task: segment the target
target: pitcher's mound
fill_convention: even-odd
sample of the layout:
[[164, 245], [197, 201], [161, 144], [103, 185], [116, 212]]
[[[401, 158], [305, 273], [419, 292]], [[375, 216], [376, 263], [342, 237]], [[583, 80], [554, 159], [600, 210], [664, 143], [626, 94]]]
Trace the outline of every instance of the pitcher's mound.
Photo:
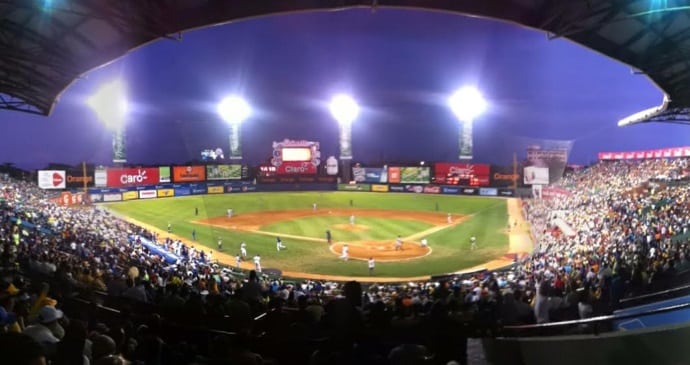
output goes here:
[[357, 232], [365, 231], [369, 229], [369, 227], [365, 225], [361, 225], [355, 224], [353, 225], [349, 224], [335, 224], [337, 225], [333, 225], [333, 228], [340, 230], [346, 231]]
[[[350, 259], [367, 260], [372, 257], [377, 261], [384, 262], [388, 262], [413, 259], [422, 257], [428, 255], [432, 250], [428, 247], [421, 247], [419, 243], [413, 242], [407, 242], [403, 244], [402, 250], [395, 250], [394, 242], [382, 241], [355, 241], [357, 242], [347, 243], [349, 249], [348, 253]], [[339, 242], [330, 246], [331, 252], [339, 256], [342, 254], [342, 248], [345, 243]]]

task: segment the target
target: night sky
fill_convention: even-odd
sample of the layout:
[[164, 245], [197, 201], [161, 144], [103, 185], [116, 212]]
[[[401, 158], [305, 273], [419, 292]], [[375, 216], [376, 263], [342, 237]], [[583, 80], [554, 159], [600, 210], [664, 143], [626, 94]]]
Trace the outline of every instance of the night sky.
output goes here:
[[271, 154], [271, 141], [287, 138], [320, 140], [324, 156], [337, 154], [337, 125], [328, 112], [328, 101], [334, 93], [351, 93], [364, 109], [353, 127], [354, 160], [394, 159], [456, 161], [458, 124], [446, 104], [447, 96], [462, 85], [476, 85], [490, 102], [488, 111], [475, 121], [475, 162], [510, 163], [513, 151], [523, 155], [525, 146], [546, 138], [572, 141], [571, 163], [585, 163], [595, 160], [597, 151], [645, 149], [688, 145], [687, 127], [661, 124], [647, 124], [624, 128], [616, 127], [617, 119], [661, 103], [662, 92], [645, 77], [631, 74], [629, 67], [566, 40], [547, 40], [545, 33], [491, 20], [422, 11], [379, 9], [376, 13], [361, 8], [356, 10], [265, 17], [187, 32], [181, 41], [159, 40], [85, 76], [64, 93], [50, 118], [0, 110], [0, 121], [4, 130], [0, 151], [0, 162], [13, 162], [22, 167], [39, 168], [50, 162], [109, 164], [111, 157], [111, 137], [84, 101], [104, 83], [119, 77], [126, 81], [132, 111], [128, 121], [128, 161], [145, 164], [183, 162], [198, 157], [201, 149], [213, 147], [228, 149], [227, 127], [216, 114], [216, 104], [226, 94], [241, 93], [254, 108], [254, 116], [242, 127], [245, 162], [253, 165]]

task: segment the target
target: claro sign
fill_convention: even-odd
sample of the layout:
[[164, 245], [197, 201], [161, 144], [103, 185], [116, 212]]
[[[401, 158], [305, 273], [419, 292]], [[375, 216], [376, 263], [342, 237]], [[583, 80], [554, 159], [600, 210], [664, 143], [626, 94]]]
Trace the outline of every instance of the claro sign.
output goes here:
[[129, 169], [107, 169], [107, 187], [127, 187], [158, 184], [160, 179], [158, 168], [141, 168], [133, 169], [127, 168]]

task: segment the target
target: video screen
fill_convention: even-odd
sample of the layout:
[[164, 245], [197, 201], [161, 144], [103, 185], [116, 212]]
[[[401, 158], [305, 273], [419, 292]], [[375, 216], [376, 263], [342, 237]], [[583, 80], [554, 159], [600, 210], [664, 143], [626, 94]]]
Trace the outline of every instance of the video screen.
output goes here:
[[312, 152], [310, 148], [282, 148], [282, 161], [288, 162], [297, 161], [297, 162], [302, 161], [311, 161], [312, 157]]
[[206, 149], [201, 151], [201, 160], [204, 161], [221, 161], [225, 159], [223, 150], [220, 148], [216, 148], [214, 149]]

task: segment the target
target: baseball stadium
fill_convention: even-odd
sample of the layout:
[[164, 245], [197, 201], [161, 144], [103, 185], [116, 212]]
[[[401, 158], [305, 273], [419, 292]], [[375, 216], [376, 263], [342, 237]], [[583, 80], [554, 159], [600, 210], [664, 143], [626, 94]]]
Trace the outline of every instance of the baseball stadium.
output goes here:
[[690, 61], [685, 53], [690, 31], [690, 6], [675, 0], [501, 0], [177, 1], [34, 0], [0, 2], [0, 118], [3, 122], [0, 174], [0, 364], [442, 364], [690, 364], [690, 351], [683, 343], [690, 330], [690, 144], [686, 138], [690, 112]]

